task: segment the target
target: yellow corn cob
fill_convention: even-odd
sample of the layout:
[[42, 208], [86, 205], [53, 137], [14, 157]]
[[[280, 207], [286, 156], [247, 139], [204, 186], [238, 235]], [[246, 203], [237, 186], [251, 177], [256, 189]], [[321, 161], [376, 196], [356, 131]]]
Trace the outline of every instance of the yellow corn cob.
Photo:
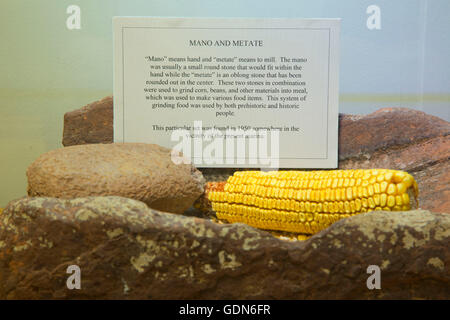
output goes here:
[[408, 210], [417, 206], [418, 188], [417, 183], [411, 175], [403, 171], [380, 169], [362, 170], [302, 171], [275, 171], [271, 172], [253, 171], [237, 171], [223, 185], [215, 185], [214, 189], [206, 193], [218, 218], [230, 222], [241, 222], [261, 229], [286, 231], [307, 234], [313, 234], [327, 227], [338, 220], [353, 215], [374, 210], [397, 211]]

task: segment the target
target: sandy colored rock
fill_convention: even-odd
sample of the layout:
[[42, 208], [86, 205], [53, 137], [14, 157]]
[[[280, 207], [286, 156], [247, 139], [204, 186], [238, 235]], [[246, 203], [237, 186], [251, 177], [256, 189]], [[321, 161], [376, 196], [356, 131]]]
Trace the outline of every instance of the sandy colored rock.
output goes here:
[[[450, 215], [421, 210], [406, 212], [372, 212], [341, 220], [305, 241], [293, 242], [280, 240], [263, 231], [241, 224], [216, 224], [208, 220], [165, 213], [150, 209], [143, 202], [117, 197], [93, 197], [68, 200], [49, 198], [25, 198], [10, 203], [0, 217], [0, 299], [325, 299], [450, 299]], [[67, 290], [67, 266], [76, 264], [81, 268], [81, 290]], [[369, 290], [366, 285], [368, 265], [378, 265], [381, 270], [381, 290]]]
[[204, 181], [202, 174], [191, 165], [173, 163], [170, 156], [170, 150], [157, 145], [133, 143], [118, 143], [116, 144], [103, 144], [72, 146], [51, 151], [42, 155], [31, 164], [27, 171], [29, 196], [42, 196], [62, 198], [73, 198], [89, 196], [96, 196], [115, 195], [143, 201], [151, 207], [159, 210], [177, 213], [181, 213], [190, 207], [203, 191]]

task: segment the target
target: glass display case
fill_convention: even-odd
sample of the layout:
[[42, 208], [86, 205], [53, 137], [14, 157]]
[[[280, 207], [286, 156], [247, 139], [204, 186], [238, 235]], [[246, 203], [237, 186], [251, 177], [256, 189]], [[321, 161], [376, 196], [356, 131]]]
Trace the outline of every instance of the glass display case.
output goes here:
[[[407, 251], [420, 245], [439, 248], [448, 261], [448, 249], [443, 245], [448, 229], [430, 245], [417, 235], [424, 230], [411, 229], [397, 233], [404, 220], [385, 220], [379, 212], [417, 210], [416, 198], [420, 189], [420, 208], [431, 211], [413, 211], [411, 228], [416, 228], [421, 218], [448, 228], [449, 221], [435, 216], [432, 212], [449, 212], [450, 92], [450, 1], [446, 0], [318, 0], [314, 1], [208, 0], [103, 0], [51, 1], [2, 0], [0, 4], [0, 127], [1, 167], [0, 208], [6, 208], [10, 202], [28, 195], [38, 197], [48, 195], [37, 190], [36, 185], [47, 183], [65, 199], [70, 192], [90, 191], [93, 196], [105, 194], [125, 196], [126, 200], [110, 199], [113, 209], [106, 210], [106, 217], [116, 210], [126, 217], [129, 212], [147, 212], [140, 203], [121, 203], [131, 198], [154, 204], [153, 209], [180, 214], [195, 201], [195, 208], [207, 206], [229, 222], [241, 222], [234, 215], [247, 209], [259, 218], [274, 208], [299, 212], [301, 207], [308, 212], [293, 216], [309, 223], [308, 227], [299, 229], [291, 225], [288, 231], [303, 230], [296, 240], [308, 239], [325, 226], [355, 213], [378, 210], [379, 218], [386, 223], [378, 242], [381, 260], [373, 263], [392, 271], [390, 281], [395, 282], [394, 274], [402, 272], [394, 263], [383, 258], [384, 250], [392, 250], [402, 259], [417, 259], [416, 269], [408, 271], [419, 281], [417, 287], [428, 288], [425, 274], [441, 285], [448, 280], [448, 266], [437, 256]], [[278, 19], [303, 18], [340, 18], [339, 67], [339, 144], [339, 172], [306, 174], [281, 173], [268, 178], [266, 172], [237, 174], [231, 179], [232, 171], [196, 170], [176, 172], [167, 159], [154, 163], [139, 155], [134, 158], [136, 164], [130, 165], [120, 157], [136, 151], [107, 149], [113, 140], [112, 123], [113, 111], [114, 47], [113, 20], [115, 16], [126, 17], [246, 18]], [[268, 234], [245, 228], [235, 234], [227, 226], [211, 224], [217, 220], [170, 217], [162, 224], [167, 236], [136, 243], [145, 247], [141, 252], [111, 248], [111, 261], [123, 257], [116, 265], [129, 264], [136, 277], [116, 279], [118, 288], [96, 296], [104, 298], [122, 298], [131, 292], [133, 298], [152, 297], [189, 298], [189, 292], [177, 286], [166, 296], [147, 292], [138, 283], [150, 266], [158, 272], [148, 287], [163, 288], [165, 265], [148, 252], [164, 252], [178, 268], [179, 283], [190, 280], [196, 298], [221, 298], [220, 291], [200, 291], [198, 274], [223, 285], [226, 298], [267, 298], [271, 279], [265, 271], [262, 293], [253, 295], [246, 290], [260, 281], [250, 284], [240, 271], [233, 277], [214, 278], [217, 270], [233, 272], [246, 265], [240, 258], [248, 254], [257, 268], [288, 274], [287, 291], [274, 281], [275, 298], [310, 297], [289, 282], [297, 276], [286, 268], [302, 264], [307, 258], [291, 251], [294, 245], [271, 242]], [[216, 244], [210, 239], [217, 236], [220, 250], [214, 253], [217, 259], [195, 267], [185, 267], [193, 260], [209, 259], [206, 251], [197, 258], [175, 258], [173, 243], [182, 240], [169, 238], [185, 231], [192, 246]], [[422, 291], [409, 287], [403, 292], [400, 284], [393, 295], [386, 291], [387, 297], [422, 298], [449, 298], [448, 289]], [[360, 253], [356, 238], [343, 237], [329, 242], [337, 251], [349, 247], [349, 261], [356, 261]], [[141, 230], [139, 225], [124, 229], [120, 225], [134, 221], [115, 220], [99, 239], [118, 239], [127, 230]], [[334, 185], [342, 190], [331, 197], [342, 205], [295, 202], [312, 198], [325, 200], [325, 184]], [[63, 210], [69, 216], [81, 203], [59, 204], [50, 199], [45, 208], [51, 216]], [[94, 214], [79, 214], [76, 226], [84, 226], [105, 205], [92, 198], [86, 205]], [[279, 225], [291, 223], [283, 217], [282, 222], [260, 221], [256, 227], [274, 227], [276, 238], [293, 240]], [[75, 144], [106, 143], [95, 150], [88, 146], [82, 152], [48, 153]], [[258, 197], [242, 199], [236, 195], [230, 205], [221, 203], [229, 190], [239, 190], [244, 193], [259, 192]], [[404, 243], [393, 247], [383, 240], [391, 230]], [[312, 194], [293, 190], [295, 180], [316, 189]], [[59, 233], [51, 223], [42, 222], [43, 229], [50, 234], [72, 234], [69, 228]], [[52, 293], [42, 296], [30, 289], [26, 294], [8, 297], [55, 298]], [[267, 262], [252, 250], [262, 244], [265, 240]], [[317, 264], [310, 269], [321, 270], [324, 277], [341, 267], [321, 267]], [[9, 240], [0, 229], [0, 260]], [[337, 224], [343, 231], [356, 230], [359, 219], [353, 224]], [[89, 156], [100, 150], [114, 158], [106, 160]], [[114, 173], [114, 182], [101, 180], [109, 175], [108, 168], [120, 168]], [[33, 243], [25, 239], [12, 252], [24, 250]], [[345, 297], [345, 294], [323, 295], [319, 291], [313, 298]], [[75, 239], [91, 239], [83, 227], [73, 227], [84, 235]], [[287, 263], [282, 265], [271, 258], [285, 255]], [[313, 256], [327, 257], [335, 254], [333, 249]], [[370, 270], [365, 267], [357, 271], [367, 279]], [[321, 209], [331, 214], [314, 221]], [[91, 185], [84, 188], [85, 175], [91, 175]], [[248, 203], [261, 205], [255, 212], [247, 208]], [[149, 178], [153, 176], [150, 191], [143, 189]], [[69, 165], [75, 176], [61, 172]], [[237, 289], [222, 283], [222, 279], [229, 279]], [[166, 183], [176, 190], [165, 194]], [[56, 247], [46, 242], [37, 249]], [[151, 222], [139, 221], [141, 225], [153, 228]], [[279, 191], [286, 185], [292, 186], [292, 191]], [[275, 201], [264, 199], [271, 191]], [[6, 294], [0, 282], [0, 299]], [[369, 233], [372, 242], [380, 233]], [[76, 161], [93, 167], [75, 166]], [[5, 279], [0, 262], [0, 280]], [[24, 257], [23, 265], [34, 264]], [[249, 181], [260, 186], [243, 186]], [[200, 222], [203, 227], [188, 229]], [[60, 243], [76, 243], [65, 238]], [[92, 227], [93, 235], [102, 228]], [[240, 289], [241, 278], [247, 289]], [[371, 298], [365, 290], [362, 298]], [[175, 233], [169, 226], [178, 225]], [[141, 194], [147, 201], [134, 197]], [[358, 230], [366, 236], [366, 228]], [[101, 272], [112, 271], [106, 266]], [[28, 209], [37, 203], [27, 203]], [[65, 181], [59, 186], [57, 178]], [[360, 184], [368, 189], [357, 189]]]

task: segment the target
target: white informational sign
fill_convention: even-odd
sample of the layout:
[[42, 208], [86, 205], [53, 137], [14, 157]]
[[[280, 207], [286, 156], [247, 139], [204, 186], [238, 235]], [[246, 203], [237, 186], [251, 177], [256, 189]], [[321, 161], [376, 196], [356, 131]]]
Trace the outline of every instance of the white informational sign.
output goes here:
[[180, 150], [186, 158], [190, 158], [196, 167], [312, 168], [336, 168], [338, 161], [338, 112], [339, 46], [340, 19], [240, 19], [115, 17], [113, 21], [114, 29], [114, 141], [155, 143], [172, 149], [175, 156]]

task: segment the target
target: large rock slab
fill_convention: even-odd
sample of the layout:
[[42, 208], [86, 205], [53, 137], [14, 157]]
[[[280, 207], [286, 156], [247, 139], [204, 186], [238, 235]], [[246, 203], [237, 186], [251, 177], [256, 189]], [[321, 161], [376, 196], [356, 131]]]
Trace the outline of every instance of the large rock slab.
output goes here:
[[[267, 233], [242, 224], [216, 224], [208, 220], [165, 213], [150, 209], [142, 202], [118, 197], [93, 197], [68, 200], [49, 198], [25, 198], [10, 203], [0, 217], [0, 299], [325, 299], [450, 299], [450, 215], [421, 210], [406, 212], [372, 212], [341, 220], [306, 241], [290, 242], [280, 240]], [[66, 283], [69, 276], [66, 271], [71, 264], [81, 268], [81, 289], [67, 290]], [[366, 285], [369, 275], [366, 268], [370, 265], [378, 265], [381, 270], [381, 289], [369, 290]]]
[[53, 150], [42, 155], [33, 162], [27, 170], [28, 184], [28, 196], [42, 196], [62, 198], [74, 198], [88, 196], [98, 196], [113, 195], [126, 197], [143, 201], [152, 208], [175, 213], [182, 213], [190, 207], [193, 203], [203, 192], [204, 182], [202, 174], [191, 165], [173, 163], [171, 159], [170, 150], [157, 145], [137, 143], [119, 143], [115, 144], [103, 144], [74, 146]]
[[[345, 169], [370, 168], [384, 168], [404, 170], [410, 172], [418, 182], [420, 191], [419, 201], [422, 208], [437, 212], [450, 212], [450, 123], [437, 117], [429, 115], [423, 112], [405, 108], [384, 108], [367, 115], [353, 115], [339, 114], [339, 168]], [[104, 143], [113, 141], [112, 113], [113, 107], [112, 99], [105, 98], [103, 103], [95, 102], [87, 107], [70, 112], [65, 115], [63, 145], [68, 145], [88, 143]], [[207, 168], [201, 169], [207, 181], [223, 181], [237, 169], [216, 169]], [[80, 121], [81, 116], [84, 120]]]

